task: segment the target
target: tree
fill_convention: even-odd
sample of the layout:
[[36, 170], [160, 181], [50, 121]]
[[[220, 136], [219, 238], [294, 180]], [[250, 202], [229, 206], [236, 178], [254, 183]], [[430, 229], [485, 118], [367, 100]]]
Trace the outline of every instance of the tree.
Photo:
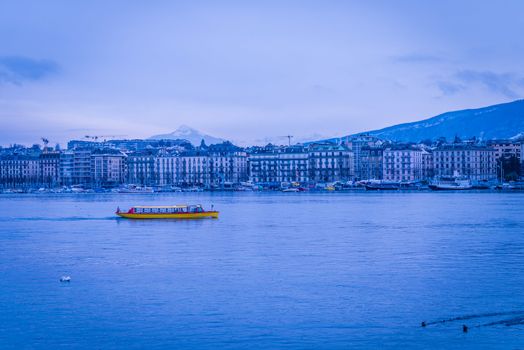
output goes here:
[[515, 156], [508, 157], [502, 157], [498, 159], [498, 173], [501, 177], [501, 166], [502, 168], [503, 181], [513, 181], [518, 180], [521, 174], [521, 168], [519, 159]]

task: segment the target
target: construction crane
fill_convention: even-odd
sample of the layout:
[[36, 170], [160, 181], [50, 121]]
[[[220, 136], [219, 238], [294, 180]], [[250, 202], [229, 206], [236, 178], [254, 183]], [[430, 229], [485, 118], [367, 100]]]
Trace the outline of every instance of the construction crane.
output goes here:
[[295, 136], [291, 135], [286, 135], [282, 136], [279, 137], [283, 138], [288, 138], [288, 144], [290, 147], [291, 143], [291, 139]]
[[99, 137], [100, 139], [104, 138], [104, 142], [106, 141], [106, 137], [107, 138], [124, 137], [128, 135], [85, 135], [84, 137], [87, 139], [92, 139], [90, 140], [98, 141]]
[[43, 137], [41, 139], [44, 145], [43, 149], [43, 153], [47, 153], [47, 145], [49, 144], [49, 140], [47, 138]]

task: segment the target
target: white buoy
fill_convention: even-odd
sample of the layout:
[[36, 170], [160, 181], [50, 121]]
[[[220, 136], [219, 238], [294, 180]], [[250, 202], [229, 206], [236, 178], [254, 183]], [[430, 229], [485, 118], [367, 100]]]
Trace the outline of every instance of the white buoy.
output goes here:
[[69, 282], [71, 281], [71, 277], [69, 276], [63, 276], [60, 278], [60, 282]]

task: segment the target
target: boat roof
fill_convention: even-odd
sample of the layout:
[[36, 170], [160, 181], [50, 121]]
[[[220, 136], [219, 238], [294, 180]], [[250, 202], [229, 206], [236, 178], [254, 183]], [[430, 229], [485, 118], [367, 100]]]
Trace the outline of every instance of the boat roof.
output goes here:
[[199, 205], [180, 205], [162, 206], [133, 206], [133, 208], [186, 208], [192, 206], [202, 206], [198, 204]]

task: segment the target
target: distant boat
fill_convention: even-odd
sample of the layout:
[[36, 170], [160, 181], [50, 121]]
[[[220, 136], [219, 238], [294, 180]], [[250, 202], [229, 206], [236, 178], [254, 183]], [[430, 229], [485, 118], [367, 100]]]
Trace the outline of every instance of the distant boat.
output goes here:
[[468, 178], [462, 177], [453, 176], [451, 177], [439, 177], [433, 182], [429, 184], [429, 188], [433, 190], [470, 190], [474, 188], [471, 182]]
[[287, 189], [283, 189], [282, 192], [299, 192], [301, 191], [297, 188], [285, 188]]
[[369, 181], [365, 184], [366, 190], [396, 190], [400, 189], [400, 183], [398, 182], [388, 181], [378, 180], [376, 181]]
[[512, 182], [504, 183], [501, 184], [495, 187], [498, 189], [501, 190], [508, 190], [517, 191], [524, 190], [524, 181], [510, 181]]
[[204, 210], [201, 205], [176, 205], [172, 206], [136, 206], [132, 207], [127, 211], [121, 211], [118, 207], [116, 213], [120, 217], [131, 219], [191, 219], [214, 218], [218, 218], [219, 212], [214, 210], [208, 211]]
[[60, 282], [71, 282], [71, 277], [69, 276], [63, 276], [60, 278]]
[[154, 192], [152, 187], [144, 186], [133, 185], [129, 185], [122, 188], [117, 189], [117, 192], [120, 193], [152, 193]]
[[486, 190], [496, 186], [493, 184], [487, 181], [475, 181], [477, 182], [472, 182], [472, 187], [473, 189], [482, 190]]
[[509, 183], [509, 189], [514, 190], [524, 190], [524, 181], [513, 181]]

